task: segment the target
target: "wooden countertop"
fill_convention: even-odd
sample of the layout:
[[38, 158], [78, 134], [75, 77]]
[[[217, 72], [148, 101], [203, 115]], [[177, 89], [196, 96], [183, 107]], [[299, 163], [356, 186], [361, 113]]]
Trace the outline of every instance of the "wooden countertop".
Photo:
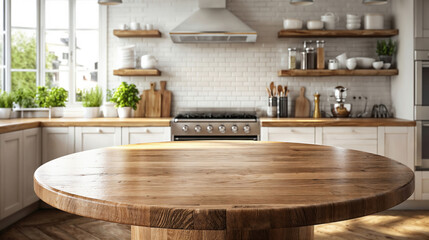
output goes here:
[[346, 126], [367, 127], [390, 126], [416, 126], [416, 122], [414, 121], [392, 118], [383, 119], [377, 118], [323, 118], [319, 119], [309, 118], [261, 118], [262, 127], [315, 127], [338, 126]]
[[[133, 231], [134, 239], [165, 239], [161, 238], [144, 238], [144, 233], [148, 228], [154, 231], [170, 231], [201, 230], [212, 231], [213, 235], [224, 233], [225, 238], [203, 238], [208, 239], [238, 239], [230, 236], [237, 231], [266, 231], [269, 237], [278, 229], [294, 228], [360, 217], [388, 209], [406, 200], [414, 192], [414, 174], [409, 168], [388, 158], [368, 153], [326, 146], [288, 143], [231, 141], [211, 142], [200, 141], [139, 144], [92, 150], [69, 155], [44, 164], [34, 174], [34, 187], [36, 194], [45, 202], [59, 209], [82, 216], [137, 226]], [[240, 239], [285, 239], [281, 238], [249, 238]], [[196, 237], [188, 239], [204, 239]]]

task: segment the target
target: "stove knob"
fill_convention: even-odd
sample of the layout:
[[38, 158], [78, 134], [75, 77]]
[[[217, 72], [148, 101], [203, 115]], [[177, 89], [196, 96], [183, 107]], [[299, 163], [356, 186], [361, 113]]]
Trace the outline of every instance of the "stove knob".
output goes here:
[[245, 125], [247, 126], [244, 126], [244, 132], [248, 134], [249, 132], [250, 134], [250, 129], [251, 129], [249, 125]]
[[200, 125], [196, 125], [195, 127], [195, 131], [198, 133], [200, 133], [202, 128], [201, 127]]
[[220, 125], [219, 127], [219, 131], [222, 133], [225, 133], [226, 131], [226, 127], [224, 125]]
[[212, 133], [213, 129], [213, 126], [212, 125], [208, 125], [207, 127], [207, 131], [208, 133]]
[[187, 125], [184, 125], [182, 128], [183, 133], [184, 132], [187, 132], [189, 128]]
[[238, 128], [237, 125], [233, 125], [231, 128], [233, 133], [237, 133], [238, 132]]

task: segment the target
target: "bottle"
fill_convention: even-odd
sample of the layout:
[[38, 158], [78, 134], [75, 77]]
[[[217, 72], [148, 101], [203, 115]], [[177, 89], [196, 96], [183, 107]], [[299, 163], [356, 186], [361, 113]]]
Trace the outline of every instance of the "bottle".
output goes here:
[[307, 49], [306, 47], [307, 63], [307, 69], [316, 69], [316, 53], [314, 48], [312, 47], [308, 47]]
[[321, 118], [320, 103], [320, 95], [317, 91], [314, 95], [314, 109], [313, 118]]
[[324, 49], [325, 41], [321, 40], [316, 42], [317, 44], [317, 69], [325, 69], [325, 51]]
[[289, 70], [295, 70], [296, 68], [296, 57], [297, 49], [295, 48], [288, 48], [289, 53], [288, 60], [288, 64]]

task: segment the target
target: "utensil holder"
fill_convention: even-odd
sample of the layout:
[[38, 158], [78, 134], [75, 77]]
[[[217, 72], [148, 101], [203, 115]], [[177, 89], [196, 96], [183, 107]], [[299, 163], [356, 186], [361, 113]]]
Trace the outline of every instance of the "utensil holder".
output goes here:
[[278, 107], [277, 101], [278, 101], [277, 97], [272, 97], [268, 98], [267, 117], [277, 117], [277, 105]]
[[279, 99], [278, 116], [284, 118], [288, 117], [288, 97], [280, 97]]

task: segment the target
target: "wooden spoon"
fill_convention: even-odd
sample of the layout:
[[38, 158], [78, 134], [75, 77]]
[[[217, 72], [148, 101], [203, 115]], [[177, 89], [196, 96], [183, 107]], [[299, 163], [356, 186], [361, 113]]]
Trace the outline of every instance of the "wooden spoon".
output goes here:
[[271, 96], [274, 96], [275, 90], [275, 86], [274, 82], [271, 82], [270, 84]]
[[282, 96], [284, 94], [283, 87], [281, 85], [277, 85], [279, 86], [277, 87], [279, 96]]

